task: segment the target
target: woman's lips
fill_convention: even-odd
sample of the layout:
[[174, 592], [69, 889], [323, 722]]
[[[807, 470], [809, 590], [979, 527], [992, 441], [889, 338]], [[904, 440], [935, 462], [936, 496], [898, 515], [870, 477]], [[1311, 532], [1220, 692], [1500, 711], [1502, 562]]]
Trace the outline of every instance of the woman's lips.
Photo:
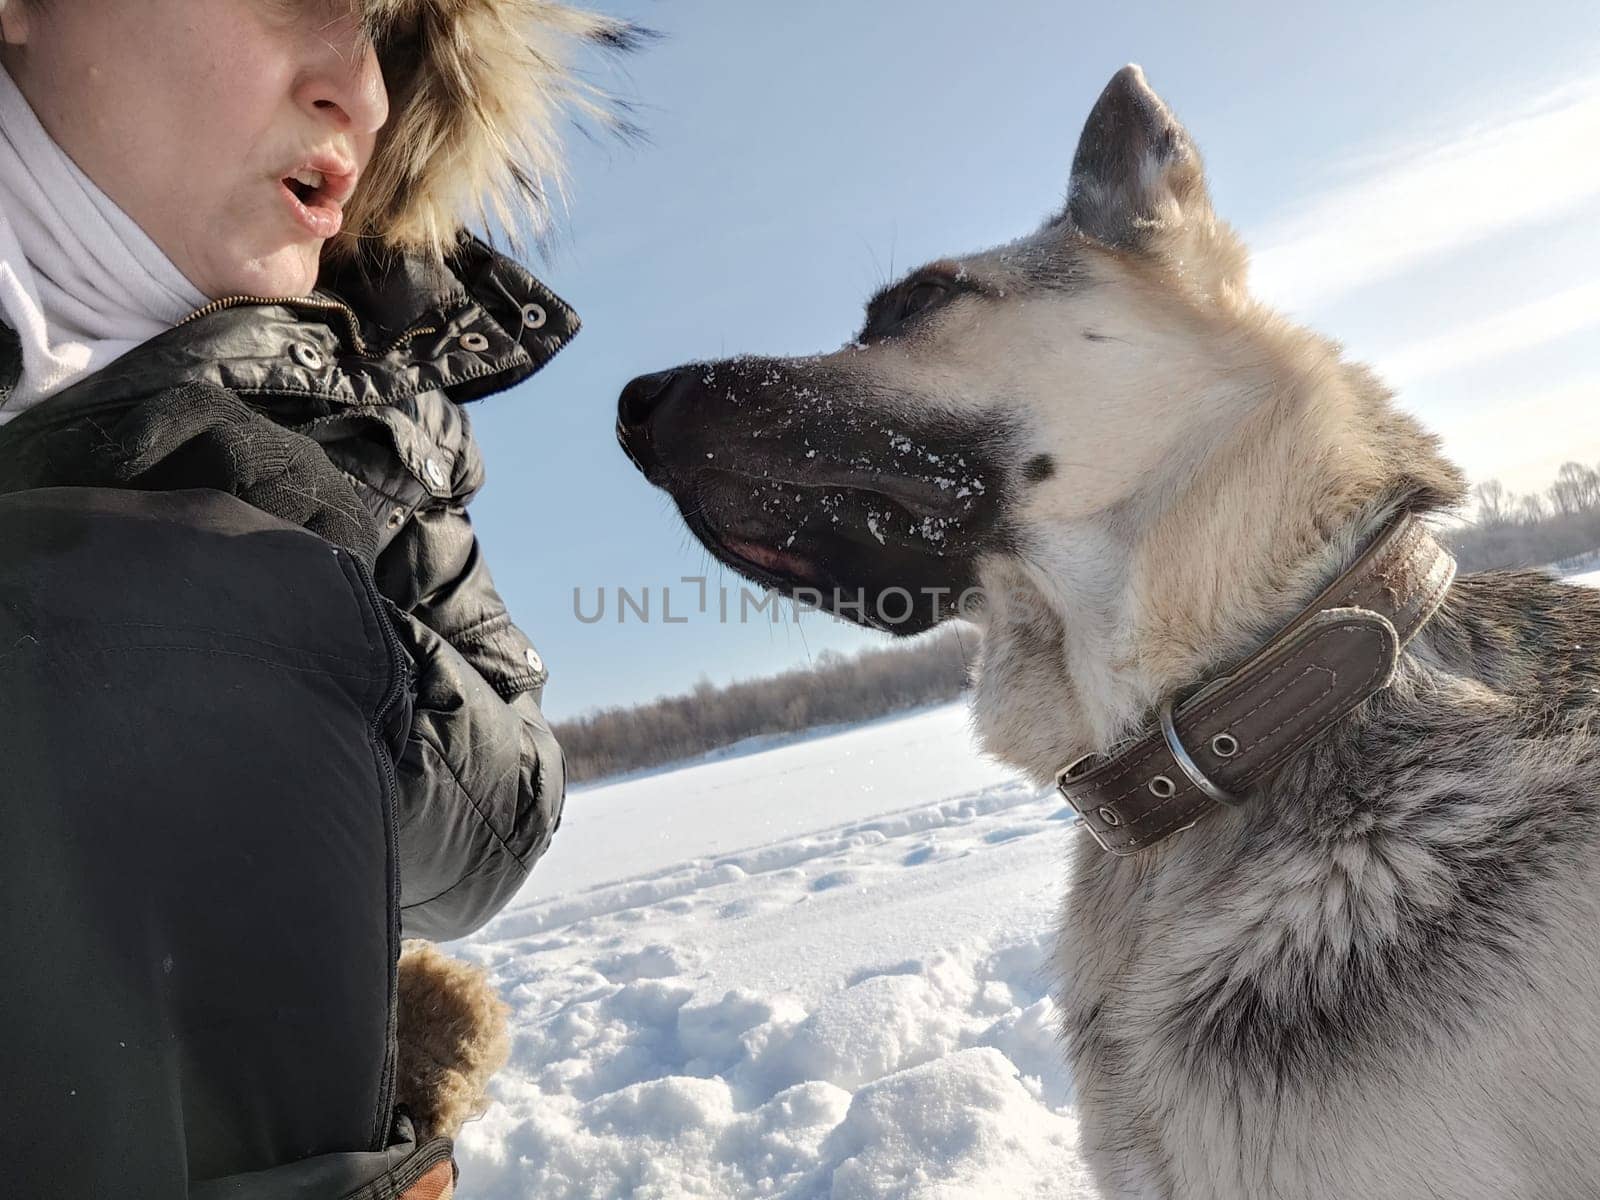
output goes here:
[[293, 216], [312, 235], [323, 240], [331, 239], [339, 233], [343, 225], [342, 207], [354, 190], [357, 178], [356, 172], [342, 161], [331, 156], [319, 156], [278, 180], [278, 185]]
[[325, 198], [322, 188], [314, 191], [304, 201], [291, 189], [287, 181], [279, 180], [278, 185], [281, 194], [295, 219], [314, 237], [324, 240], [330, 240], [340, 232], [343, 223], [342, 206]]

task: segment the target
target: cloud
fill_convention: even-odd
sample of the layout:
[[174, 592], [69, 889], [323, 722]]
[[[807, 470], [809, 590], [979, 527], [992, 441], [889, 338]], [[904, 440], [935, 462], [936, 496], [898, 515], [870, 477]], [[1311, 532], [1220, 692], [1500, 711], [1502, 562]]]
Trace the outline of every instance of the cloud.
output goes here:
[[1395, 385], [1405, 385], [1432, 375], [1457, 370], [1550, 342], [1600, 323], [1600, 282], [1580, 284], [1541, 299], [1495, 313], [1438, 335], [1378, 355], [1375, 362], [1385, 379]]
[[1557, 217], [1600, 195], [1600, 79], [1592, 78], [1554, 91], [1515, 113], [1450, 136], [1415, 144], [1375, 160], [1351, 164], [1343, 180], [1289, 217], [1254, 234], [1253, 290], [1267, 300], [1302, 311], [1337, 295], [1392, 276], [1427, 259], [1507, 229]]
[[1591, 465], [1600, 464], [1600, 425], [1589, 417], [1600, 405], [1600, 375], [1590, 375], [1536, 395], [1508, 400], [1473, 414], [1440, 424], [1445, 451], [1475, 481], [1497, 477], [1515, 492], [1544, 490], [1562, 463], [1576, 460]]

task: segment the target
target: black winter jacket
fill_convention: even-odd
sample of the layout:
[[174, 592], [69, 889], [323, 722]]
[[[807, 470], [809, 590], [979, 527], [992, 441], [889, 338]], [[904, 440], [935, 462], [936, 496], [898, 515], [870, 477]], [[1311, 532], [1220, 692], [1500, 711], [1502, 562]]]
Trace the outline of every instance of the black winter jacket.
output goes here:
[[383, 602], [357, 557], [218, 489], [151, 491], [74, 486], [32, 489], [0, 496], [0, 954], [0, 1160], [6, 1163], [6, 1194], [44, 1200], [115, 1197], [119, 1200], [390, 1200], [405, 1193], [405, 1177], [450, 1152], [449, 1144], [420, 1144], [396, 1113], [398, 909], [393, 762], [404, 730], [406, 668]]
[[[0, 1154], [17, 1195], [212, 1200], [388, 1200], [449, 1166], [449, 1140], [420, 1142], [396, 1098], [396, 962], [401, 934], [453, 938], [482, 925], [514, 892], [557, 828], [564, 791], [560, 752], [539, 709], [545, 667], [496, 592], [465, 509], [484, 477], [463, 403], [509, 387], [541, 367], [577, 330], [572, 312], [512, 261], [464, 238], [443, 270], [411, 262], [327, 270], [316, 297], [301, 301], [221, 300], [0, 429], [0, 956], [11, 965], [0, 991]], [[0, 408], [20, 375], [15, 337], [0, 323]]]
[[[559, 824], [564, 782], [560, 751], [539, 708], [547, 671], [532, 643], [513, 623], [493, 583], [465, 507], [484, 482], [483, 464], [462, 404], [507, 389], [535, 372], [573, 336], [579, 325], [572, 311], [519, 265], [473, 238], [463, 237], [443, 269], [419, 260], [329, 264], [314, 297], [303, 301], [219, 300], [90, 377], [0, 427], [0, 494], [89, 481], [77, 476], [76, 453], [155, 395], [191, 380], [224, 388], [276, 423], [314, 439], [350, 480], [376, 531], [375, 578], [414, 666], [413, 718], [399, 761], [397, 821], [402, 926], [406, 935], [445, 939], [471, 932], [499, 910], [520, 885]], [[19, 377], [20, 363], [14, 336], [0, 323], [0, 410]], [[187, 486], [167, 475], [162, 487]]]

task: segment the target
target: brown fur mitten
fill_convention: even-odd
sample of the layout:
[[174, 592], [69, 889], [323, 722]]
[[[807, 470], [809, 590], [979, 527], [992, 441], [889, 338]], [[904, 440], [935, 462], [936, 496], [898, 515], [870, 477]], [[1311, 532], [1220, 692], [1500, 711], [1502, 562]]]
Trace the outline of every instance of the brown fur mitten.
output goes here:
[[482, 1114], [488, 1105], [487, 1084], [509, 1057], [508, 1006], [499, 998], [485, 970], [447, 956], [425, 941], [406, 941], [399, 961], [397, 1102], [410, 1111], [419, 1139], [455, 1136], [464, 1122]]

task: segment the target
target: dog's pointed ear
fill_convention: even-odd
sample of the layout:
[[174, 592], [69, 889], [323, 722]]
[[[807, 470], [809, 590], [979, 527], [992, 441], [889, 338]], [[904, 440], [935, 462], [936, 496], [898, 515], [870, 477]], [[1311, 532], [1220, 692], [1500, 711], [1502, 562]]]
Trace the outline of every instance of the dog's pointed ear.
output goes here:
[[1130, 64], [1116, 73], [1100, 95], [1087, 120], [1074, 157], [1068, 200], [1068, 215], [1081, 232], [1111, 247], [1135, 250], [1144, 248], [1152, 239], [1184, 222], [1198, 206], [1210, 215], [1201, 159], [1187, 132], [1147, 82], [1140, 67]]
[[1087, 120], [1074, 157], [1065, 217], [1079, 232], [1108, 247], [1138, 253], [1175, 255], [1192, 268], [1201, 266], [1194, 258], [1206, 259], [1215, 284], [1242, 276], [1242, 255], [1231, 234], [1213, 213], [1200, 154], [1186, 130], [1146, 81], [1140, 66], [1129, 64], [1116, 73], [1100, 95]]

